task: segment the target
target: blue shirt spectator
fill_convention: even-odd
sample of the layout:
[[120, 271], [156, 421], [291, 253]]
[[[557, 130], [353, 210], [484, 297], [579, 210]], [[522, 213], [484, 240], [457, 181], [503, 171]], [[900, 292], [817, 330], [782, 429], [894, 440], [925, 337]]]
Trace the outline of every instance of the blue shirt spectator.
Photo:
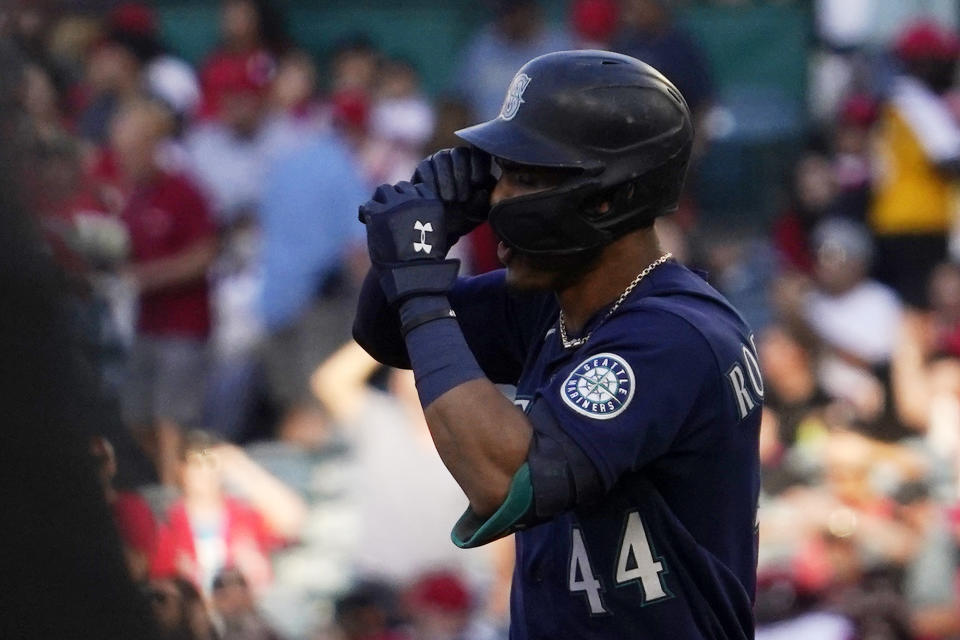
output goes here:
[[530, 59], [546, 53], [573, 48], [572, 41], [566, 33], [543, 23], [538, 3], [529, 0], [521, 0], [512, 2], [499, 2], [497, 19], [474, 36], [465, 49], [456, 74], [456, 90], [471, 109], [476, 119], [492, 119], [499, 113], [504, 97], [504, 88], [508, 86], [516, 72]]
[[369, 187], [360, 179], [361, 172], [355, 160], [345, 146], [331, 134], [324, 134], [305, 148], [283, 158], [273, 166], [266, 180], [261, 213], [264, 277], [262, 297], [263, 318], [268, 330], [274, 331], [292, 323], [316, 295], [325, 276], [337, 267], [348, 249], [363, 241], [363, 229], [356, 219], [357, 207], [369, 196]]
[[710, 72], [706, 58], [698, 44], [690, 34], [677, 24], [668, 6], [661, 0], [632, 0], [623, 5], [623, 28], [610, 45], [612, 50], [635, 57], [656, 68], [675, 84], [685, 98], [692, 111], [697, 112], [707, 105], [714, 91]]

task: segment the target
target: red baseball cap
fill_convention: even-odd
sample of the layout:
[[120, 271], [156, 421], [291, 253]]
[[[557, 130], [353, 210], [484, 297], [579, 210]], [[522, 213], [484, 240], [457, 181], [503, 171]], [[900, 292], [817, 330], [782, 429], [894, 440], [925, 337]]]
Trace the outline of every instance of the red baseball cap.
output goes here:
[[864, 127], [868, 127], [876, 120], [877, 114], [877, 107], [876, 103], [870, 96], [863, 94], [853, 94], [845, 99], [841, 105], [839, 113], [839, 119], [841, 123], [849, 125]]
[[153, 10], [145, 4], [134, 2], [127, 2], [119, 5], [112, 10], [109, 16], [108, 23], [112, 30], [143, 36], [156, 36], [156, 24]]
[[219, 95], [241, 93], [250, 93], [261, 94], [268, 88], [274, 72], [274, 64], [272, 58], [264, 52], [256, 52], [248, 55], [224, 55], [212, 61], [205, 71], [204, 78], [205, 90]]
[[955, 32], [933, 21], [925, 20], [915, 23], [906, 28], [897, 39], [894, 49], [897, 55], [904, 60], [916, 60], [929, 59], [952, 60], [957, 58], [960, 53], [960, 39]]
[[576, 33], [584, 39], [597, 42], [604, 42], [612, 35], [617, 26], [619, 15], [619, 8], [616, 0], [575, 0], [571, 10], [571, 20]]
[[451, 613], [460, 613], [468, 611], [471, 605], [470, 595], [464, 583], [456, 574], [446, 571], [438, 571], [425, 574], [416, 581], [410, 592], [410, 600], [417, 606], [434, 608]]

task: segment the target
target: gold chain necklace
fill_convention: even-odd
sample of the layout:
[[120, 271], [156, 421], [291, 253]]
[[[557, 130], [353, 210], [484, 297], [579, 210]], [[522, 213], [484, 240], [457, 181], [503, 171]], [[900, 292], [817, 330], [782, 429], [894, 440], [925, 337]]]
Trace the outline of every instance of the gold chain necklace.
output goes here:
[[[604, 317], [594, 328], [594, 330], [601, 325], [615, 312], [628, 296], [640, 282], [647, 275], [672, 257], [672, 253], [667, 252], [645, 268], [631, 281], [612, 306]], [[565, 349], [582, 346], [588, 341], [592, 334], [593, 330], [581, 338], [569, 339], [567, 335], [565, 316], [562, 309], [559, 314], [559, 331], [562, 344]]]

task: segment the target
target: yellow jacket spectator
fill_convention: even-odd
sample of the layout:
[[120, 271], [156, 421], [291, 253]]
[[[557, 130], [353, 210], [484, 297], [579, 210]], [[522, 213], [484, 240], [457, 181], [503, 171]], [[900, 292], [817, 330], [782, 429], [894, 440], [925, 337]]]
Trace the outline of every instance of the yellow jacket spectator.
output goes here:
[[877, 239], [877, 277], [894, 288], [911, 305], [924, 306], [924, 293], [930, 270], [946, 257], [950, 233], [956, 223], [960, 200], [957, 179], [960, 168], [960, 127], [941, 96], [951, 86], [960, 48], [960, 38], [933, 23], [921, 23], [908, 28], [898, 39], [895, 50], [905, 72], [896, 78], [880, 117], [875, 144], [875, 178], [873, 202], [869, 214], [869, 223]]

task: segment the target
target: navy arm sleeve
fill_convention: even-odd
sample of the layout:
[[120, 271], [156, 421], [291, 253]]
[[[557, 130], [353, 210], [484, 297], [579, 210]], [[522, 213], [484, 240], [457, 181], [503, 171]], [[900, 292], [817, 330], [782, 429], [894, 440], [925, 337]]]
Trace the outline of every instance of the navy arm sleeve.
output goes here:
[[[528, 348], [535, 333], [542, 329], [543, 319], [553, 301], [549, 294], [513, 294], [506, 289], [503, 271], [496, 271], [478, 276], [460, 279], [448, 295], [468, 345], [485, 374], [494, 383], [515, 384], [520, 374]], [[371, 269], [363, 283], [353, 330], [354, 339], [371, 355], [382, 363], [399, 368], [411, 368], [400, 328], [396, 311], [389, 306], [381, 290], [375, 272]]]

